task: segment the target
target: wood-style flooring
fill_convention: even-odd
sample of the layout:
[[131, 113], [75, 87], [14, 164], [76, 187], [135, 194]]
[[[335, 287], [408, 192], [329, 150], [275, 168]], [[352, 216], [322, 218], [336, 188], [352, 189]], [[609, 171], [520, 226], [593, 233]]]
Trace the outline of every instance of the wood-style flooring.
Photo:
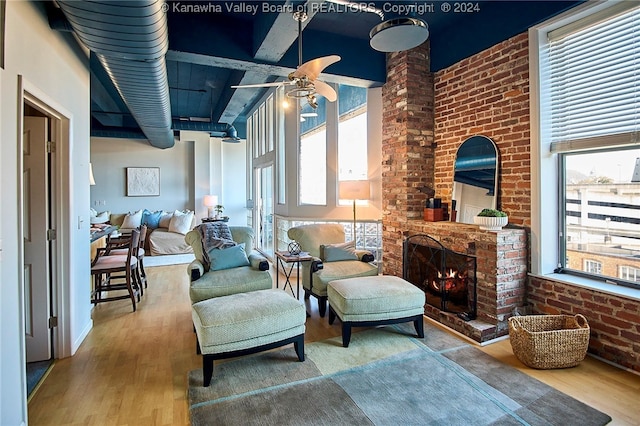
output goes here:
[[[28, 405], [29, 425], [189, 425], [189, 415], [186, 396], [188, 371], [201, 367], [201, 358], [196, 355], [188, 292], [189, 281], [185, 265], [147, 267], [149, 285], [135, 313], [131, 309], [131, 302], [126, 300], [100, 304], [93, 311], [94, 327], [73, 357], [57, 360], [48, 375], [35, 392]], [[612, 425], [640, 425], [640, 376], [614, 367], [589, 357], [577, 367], [563, 370], [534, 370], [524, 367], [513, 355], [508, 339], [481, 348], [488, 354], [610, 415], [613, 419]], [[306, 302], [311, 317], [307, 320], [306, 341], [314, 341], [340, 335], [339, 320], [330, 327], [326, 318], [322, 319], [318, 316], [316, 299]]]

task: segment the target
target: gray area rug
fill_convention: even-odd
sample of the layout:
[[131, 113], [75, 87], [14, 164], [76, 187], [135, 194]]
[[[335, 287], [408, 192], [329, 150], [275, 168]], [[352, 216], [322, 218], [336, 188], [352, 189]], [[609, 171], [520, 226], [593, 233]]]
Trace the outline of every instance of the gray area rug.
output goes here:
[[611, 421], [610, 417], [492, 358], [476, 348], [430, 324], [425, 322], [425, 339], [415, 339], [412, 324], [390, 326], [354, 333], [349, 348], [342, 348], [340, 337], [307, 344], [305, 348], [306, 362], [299, 363], [292, 347], [216, 363], [211, 387], [202, 387], [202, 370], [189, 372], [189, 400], [192, 425], [488, 425], [604, 425]]

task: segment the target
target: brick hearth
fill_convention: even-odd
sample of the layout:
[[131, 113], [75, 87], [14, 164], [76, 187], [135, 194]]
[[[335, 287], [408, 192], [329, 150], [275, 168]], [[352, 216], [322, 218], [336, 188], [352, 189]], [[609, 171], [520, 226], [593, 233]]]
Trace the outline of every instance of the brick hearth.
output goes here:
[[512, 315], [514, 308], [524, 306], [527, 272], [527, 244], [525, 231], [521, 229], [504, 229], [498, 232], [482, 231], [477, 226], [450, 222], [427, 222], [416, 220], [407, 223], [408, 228], [402, 238], [418, 234], [426, 234], [441, 242], [444, 246], [458, 252], [476, 256], [477, 260], [477, 319], [465, 322], [452, 313], [443, 312], [431, 305], [425, 305], [425, 311], [427, 316], [481, 343], [508, 334], [507, 318]]

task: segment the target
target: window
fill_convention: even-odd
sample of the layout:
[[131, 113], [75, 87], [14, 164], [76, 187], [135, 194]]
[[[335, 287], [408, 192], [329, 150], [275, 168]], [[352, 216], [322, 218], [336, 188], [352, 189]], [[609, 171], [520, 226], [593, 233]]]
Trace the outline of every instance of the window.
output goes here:
[[[548, 40], [540, 44], [540, 100], [541, 182], [545, 182], [547, 170], [559, 178], [558, 196], [560, 206], [557, 224], [559, 228], [558, 264], [563, 272], [589, 275], [622, 285], [639, 287], [634, 270], [640, 268], [640, 220], [640, 150], [638, 136], [640, 128], [640, 15], [640, 8], [630, 2], [621, 2], [546, 33]], [[545, 162], [549, 152], [543, 148], [548, 147], [557, 161], [555, 168]], [[540, 203], [552, 200], [544, 194], [545, 189], [541, 186]]]
[[315, 205], [326, 205], [326, 129], [324, 125], [314, 131], [301, 136], [300, 147], [300, 204]]
[[597, 261], [585, 259], [584, 262], [584, 271], [589, 273], [592, 274], [596, 274], [600, 275], [602, 272], [602, 263]]
[[[368, 143], [367, 132], [367, 96], [366, 89], [351, 86], [339, 85], [339, 101], [338, 148], [338, 182], [348, 180], [368, 180], [368, 152], [367, 147]], [[351, 200], [339, 200], [340, 204], [351, 203]], [[358, 203], [366, 203], [366, 201], [358, 201]]]
[[307, 104], [302, 107], [300, 115], [300, 129], [299, 164], [299, 204], [304, 205], [326, 205], [327, 155], [326, 112], [326, 101], [324, 97], [318, 97], [318, 106], [315, 111]]
[[625, 280], [640, 283], [640, 268], [626, 265], [624, 265], [619, 267], [619, 277]]

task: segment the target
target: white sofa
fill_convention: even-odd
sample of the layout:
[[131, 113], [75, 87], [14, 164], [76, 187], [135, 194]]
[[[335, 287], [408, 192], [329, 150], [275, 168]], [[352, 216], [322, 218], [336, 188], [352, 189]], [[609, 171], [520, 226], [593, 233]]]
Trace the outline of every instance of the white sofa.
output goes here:
[[[185, 238], [186, 233], [195, 227], [196, 223], [195, 213], [191, 212], [190, 222], [182, 226], [171, 226], [180, 221], [175, 220], [172, 224], [172, 219], [176, 211], [172, 212], [161, 211], [160, 221], [154, 221], [155, 217], [147, 221], [148, 231], [145, 243], [145, 251], [152, 256], [163, 255], [193, 253], [192, 247], [186, 243]], [[109, 218], [110, 224], [118, 226], [121, 232], [126, 232], [130, 229], [134, 228], [138, 218], [129, 213], [110, 213]], [[145, 224], [144, 215], [140, 220], [139, 224]], [[157, 215], [158, 212], [148, 212]], [[181, 213], [189, 214], [188, 213], [179, 211]]]

